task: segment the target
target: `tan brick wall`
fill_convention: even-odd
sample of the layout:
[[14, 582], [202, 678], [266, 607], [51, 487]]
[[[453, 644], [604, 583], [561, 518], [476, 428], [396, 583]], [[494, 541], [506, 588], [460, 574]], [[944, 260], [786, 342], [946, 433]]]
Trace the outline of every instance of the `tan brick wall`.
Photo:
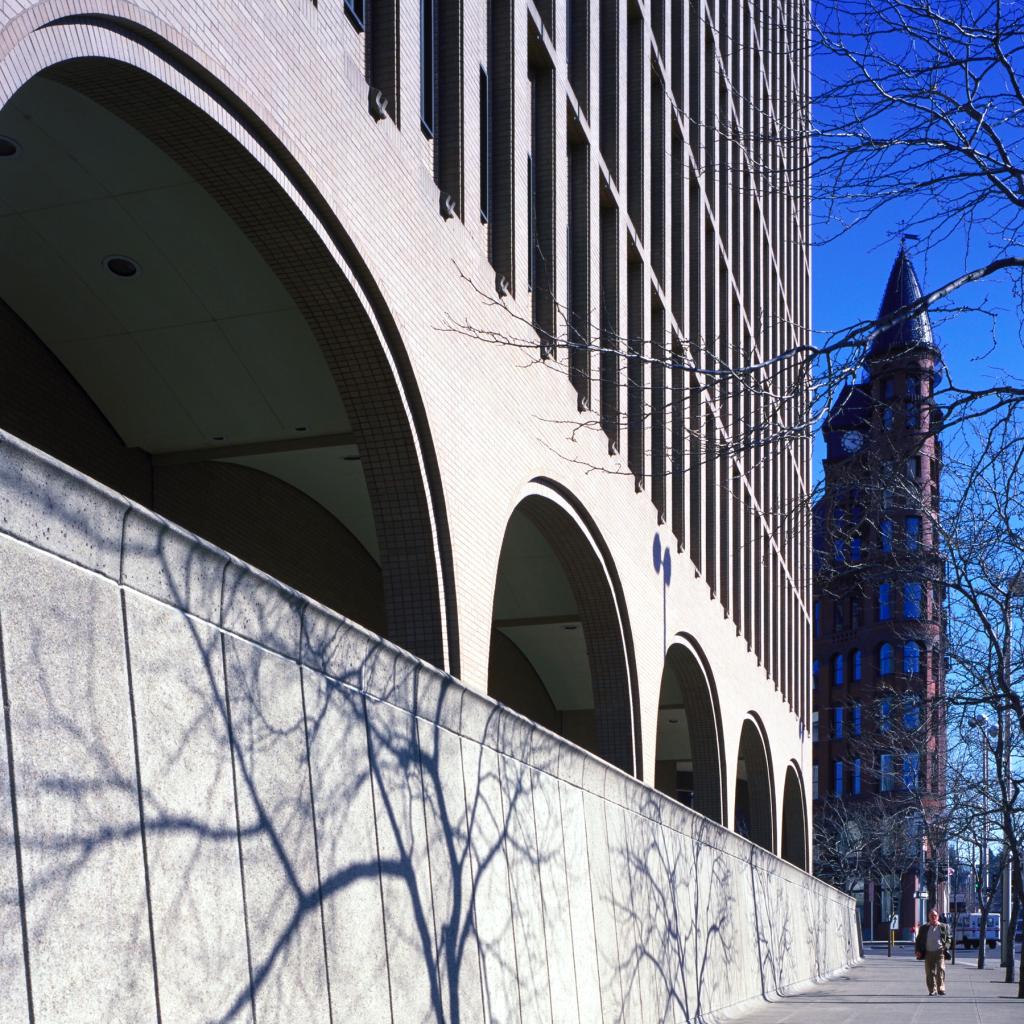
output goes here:
[[[660, 524], [649, 486], [638, 491], [623, 454], [609, 457], [605, 436], [582, 423], [562, 354], [543, 364], [526, 351], [491, 345], [451, 329], [460, 325], [530, 340], [530, 301], [525, 289], [525, 150], [528, 140], [527, 34], [533, 31], [555, 69], [555, 291], [559, 306], [566, 300], [566, 110], [578, 102], [568, 91], [564, 54], [565, 3], [555, 3], [554, 34], [536, 32], [533, 6], [519, 0], [513, 6], [516, 135], [513, 150], [516, 295], [497, 308], [485, 229], [478, 218], [477, 68], [484, 54], [484, 4], [464, 4], [464, 219], [440, 217], [432, 145], [419, 129], [417, 1], [400, 0], [401, 125], [368, 114], [364, 40], [344, 14], [342, 0], [292, 0], [241, 5], [221, 0], [48, 0], [38, 4], [7, 0], [0, 16], [0, 101], [48, 65], [75, 55], [107, 56], [138, 66], [205, 111], [262, 164], [341, 265], [351, 267], [391, 350], [387, 359], [414, 388], [407, 396], [425, 440], [435, 511], [442, 496], [444, 511], [430, 556], [451, 567], [446, 642], [457, 643], [460, 675], [470, 686], [485, 687], [495, 576], [505, 523], [533, 479], [553, 480], [586, 509], [614, 564], [631, 629], [646, 779], [653, 777], [654, 733], [666, 638], [685, 632], [705, 652], [720, 698], [727, 798], [732, 805], [740, 730], [749, 711], [758, 714], [769, 738], [776, 803], [790, 762], [809, 778], [809, 745], [800, 730], [808, 705], [807, 525], [793, 529], [789, 514], [809, 485], [809, 447], [802, 440], [760, 465], [746, 457], [680, 468], [702, 474], [702, 487], [668, 488], [682, 503], [667, 515], [683, 536]], [[650, 294], [665, 308], [669, 336], [697, 343], [702, 359], [769, 356], [806, 331], [808, 303], [807, 211], [796, 184], [741, 189], [742, 154], [728, 150], [729, 124], [749, 127], [780, 182], [787, 153], [756, 120], [796, 116], [790, 93], [806, 76], [798, 15], [786, 32], [744, 17], [705, 36], [699, 19], [661, 53], [644, 25], [644, 51], [668, 83], [675, 81], [674, 58], [688, 62], [679, 80], [711, 80], [703, 111], [690, 110], [688, 96], [664, 105], [670, 130], [680, 133], [684, 176], [682, 227], [686, 273], [674, 276], [671, 237], [664, 282], [651, 272], [648, 252], [625, 215], [625, 89], [619, 89], [619, 181], [608, 180], [597, 141], [599, 3], [591, 0], [589, 121], [580, 121], [590, 140], [591, 308], [599, 295], [598, 198], [602, 189], [619, 207], [619, 335], [627, 333], [627, 245], [642, 267], [643, 330], [651, 329]], [[750, 69], [757, 103], [719, 110], [728, 82]], [[650, 564], [654, 535], [678, 555], [668, 592]], [[706, 421], [726, 439], [742, 428], [708, 405]], [[620, 66], [625, 66], [628, 33], [622, 24]], [[644, 117], [650, 119], [650, 82], [644, 88]], [[647, 153], [644, 192], [649, 191], [651, 159]], [[677, 278], [686, 294], [671, 293]]]

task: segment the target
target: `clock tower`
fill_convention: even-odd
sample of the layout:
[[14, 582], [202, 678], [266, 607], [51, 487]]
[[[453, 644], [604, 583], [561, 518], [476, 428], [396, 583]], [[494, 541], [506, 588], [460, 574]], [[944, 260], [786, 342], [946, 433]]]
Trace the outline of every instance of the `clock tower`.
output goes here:
[[903, 936], [924, 920], [930, 906], [946, 911], [941, 851], [929, 846], [926, 823], [944, 802], [945, 723], [940, 704], [944, 686], [942, 562], [937, 533], [941, 463], [941, 412], [932, 397], [942, 366], [927, 314], [895, 321], [898, 311], [921, 297], [921, 288], [907, 252], [901, 247], [891, 270], [878, 315], [881, 326], [870, 343], [862, 381], [844, 387], [825, 420], [824, 494], [815, 506], [814, 656], [813, 673], [813, 795], [819, 848], [815, 856], [816, 871], [850, 888], [843, 844], [831, 832], [851, 828], [858, 834], [892, 830], [887, 842], [891, 863], [876, 857], [867, 877], [852, 882], [862, 912], [865, 937], [884, 938], [884, 923], [895, 913]]

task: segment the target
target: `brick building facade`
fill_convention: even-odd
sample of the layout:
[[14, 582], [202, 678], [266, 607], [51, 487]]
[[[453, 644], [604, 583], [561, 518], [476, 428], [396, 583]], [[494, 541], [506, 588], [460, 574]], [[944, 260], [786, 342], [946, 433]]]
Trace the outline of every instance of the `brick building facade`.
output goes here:
[[[860, 890], [865, 934], [881, 937], [891, 914], [898, 914], [900, 928], [907, 931], [927, 919], [922, 891], [930, 891], [927, 904], [942, 903], [942, 892], [935, 893], [934, 852], [918, 824], [944, 802], [945, 722], [941, 701], [944, 690], [943, 562], [936, 525], [941, 473], [940, 409], [930, 400], [942, 363], [926, 314], [882, 328], [871, 343], [863, 382], [843, 388], [825, 423], [824, 495], [816, 505], [813, 700], [814, 767], [812, 785], [816, 816], [842, 806], [847, 828], [891, 833], [887, 852], [880, 834], [878, 855], [867, 860], [891, 868], [891, 878], [865, 877]], [[922, 295], [907, 251], [901, 248], [890, 272], [878, 317], [883, 320]]]
[[[436, 4], [426, 0], [294, 0], [248, 5], [190, 0], [13, 0], [0, 14], [0, 357], [0, 426], [226, 549], [802, 866], [808, 865], [810, 691], [809, 522], [801, 510], [809, 489], [809, 440], [793, 430], [798, 410], [775, 412], [768, 388], [710, 387], [694, 368], [758, 364], [805, 340], [809, 318], [808, 185], [801, 131], [808, 88], [807, 15], [802, 5], [559, 0]], [[766, 450], [747, 443], [752, 423], [779, 429]]]

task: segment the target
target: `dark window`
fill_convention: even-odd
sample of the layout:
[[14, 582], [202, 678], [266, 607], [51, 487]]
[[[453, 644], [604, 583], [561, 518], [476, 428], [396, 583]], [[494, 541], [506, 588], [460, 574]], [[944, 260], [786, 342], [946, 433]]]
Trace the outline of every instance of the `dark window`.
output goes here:
[[903, 762], [903, 783], [905, 788], [909, 791], [917, 791], [919, 784], [920, 755], [916, 753], [909, 753], [904, 755]]
[[851, 784], [851, 795], [860, 795], [861, 791], [861, 758], [856, 758], [852, 761]]
[[903, 723], [905, 728], [912, 731], [920, 728], [921, 722], [921, 705], [920, 698], [916, 697], [909, 697], [905, 705], [903, 715]]
[[919, 583], [907, 583], [903, 585], [903, 615], [905, 619], [920, 619], [922, 616], [922, 585]]
[[908, 550], [915, 551], [919, 548], [921, 540], [921, 531], [922, 521], [920, 517], [916, 516], [907, 516], [905, 520], [905, 542]]
[[481, 66], [479, 80], [479, 165], [480, 187], [480, 213], [482, 222], [487, 223], [490, 218], [490, 153], [491, 139], [489, 83], [486, 69]]
[[886, 642], [881, 645], [879, 649], [879, 671], [880, 675], [885, 676], [891, 675], [894, 671], [894, 653], [892, 644]]
[[535, 193], [535, 182], [533, 158], [531, 153], [527, 153], [526, 161], [527, 165], [527, 242], [528, 250], [527, 273], [527, 284], [528, 290], [532, 291], [534, 282], [536, 238], [535, 225], [536, 198]]
[[854, 704], [851, 709], [851, 734], [855, 737], [860, 737], [862, 730], [862, 709], [860, 704]]
[[429, 137], [433, 137], [435, 125], [435, 83], [436, 79], [435, 56], [435, 45], [436, 23], [434, 5], [434, 0], [420, 0], [421, 116], [421, 124], [424, 131]]
[[878, 621], [888, 621], [891, 617], [890, 597], [891, 589], [890, 584], [884, 583], [878, 587]]
[[892, 766], [893, 758], [892, 754], [880, 754], [879, 763], [880, 787], [880, 792], [890, 792], [894, 787], [893, 767]]
[[883, 519], [880, 525], [881, 552], [886, 553], [891, 553], [893, 549], [894, 525], [892, 520], [888, 519]]
[[911, 640], [904, 644], [903, 653], [903, 672], [906, 674], [917, 674], [921, 668], [921, 646], [915, 641]]
[[833, 791], [836, 796], [843, 796], [844, 766], [842, 761], [836, 760], [833, 765], [834, 781]]
[[344, 4], [346, 12], [358, 29], [362, 30], [365, 25], [365, 19], [364, 0], [344, 0]]
[[841, 707], [835, 707], [833, 710], [833, 738], [838, 740], [843, 738], [843, 716], [844, 709]]
[[851, 653], [850, 657], [851, 663], [851, 680], [858, 683], [862, 678], [862, 654], [860, 649], [854, 649]]
[[851, 629], [859, 629], [863, 624], [863, 602], [861, 596], [850, 596], [850, 623]]

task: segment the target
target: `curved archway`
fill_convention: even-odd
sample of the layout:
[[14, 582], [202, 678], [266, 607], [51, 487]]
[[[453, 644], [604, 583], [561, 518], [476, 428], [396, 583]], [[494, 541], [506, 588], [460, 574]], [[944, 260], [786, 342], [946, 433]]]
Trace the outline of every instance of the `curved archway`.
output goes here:
[[737, 759], [734, 818], [734, 830], [770, 852], [775, 852], [775, 805], [769, 749], [761, 723], [751, 716], [744, 721], [741, 731]]
[[593, 526], [564, 495], [536, 480], [509, 517], [499, 559], [493, 610], [488, 682], [488, 694], [631, 774], [638, 774], [642, 763], [639, 731], [635, 719], [635, 680], [626, 626], [614, 574]]
[[[425, 420], [394, 325], [362, 268], [343, 259], [339, 226], [320, 220], [281, 157], [267, 164], [266, 139], [253, 136], [242, 119], [226, 127], [154, 74], [108, 56], [78, 56], [55, 63], [27, 81], [0, 111], [0, 133], [17, 141], [17, 152], [4, 168], [7, 240], [0, 262], [0, 328], [5, 343], [4, 388], [0, 426], [233, 551], [431, 662], [457, 673], [458, 651], [445, 514]], [[291, 579], [287, 572], [315, 528], [333, 557]], [[180, 479], [197, 475], [216, 480], [221, 500], [214, 511], [188, 499]], [[275, 515], [277, 528], [261, 539], [253, 537], [253, 501], [260, 501], [264, 528]], [[370, 579], [367, 588], [338, 586], [328, 577], [341, 573]]]
[[808, 870], [808, 850], [804, 792], [799, 769], [792, 763], [787, 766], [784, 789], [782, 811], [781, 857], [803, 870]]
[[654, 787], [719, 823], [724, 823], [726, 802], [723, 787], [725, 775], [722, 754], [723, 748], [717, 699], [711, 675], [697, 647], [680, 635], [669, 647], [663, 671], [658, 712]]

